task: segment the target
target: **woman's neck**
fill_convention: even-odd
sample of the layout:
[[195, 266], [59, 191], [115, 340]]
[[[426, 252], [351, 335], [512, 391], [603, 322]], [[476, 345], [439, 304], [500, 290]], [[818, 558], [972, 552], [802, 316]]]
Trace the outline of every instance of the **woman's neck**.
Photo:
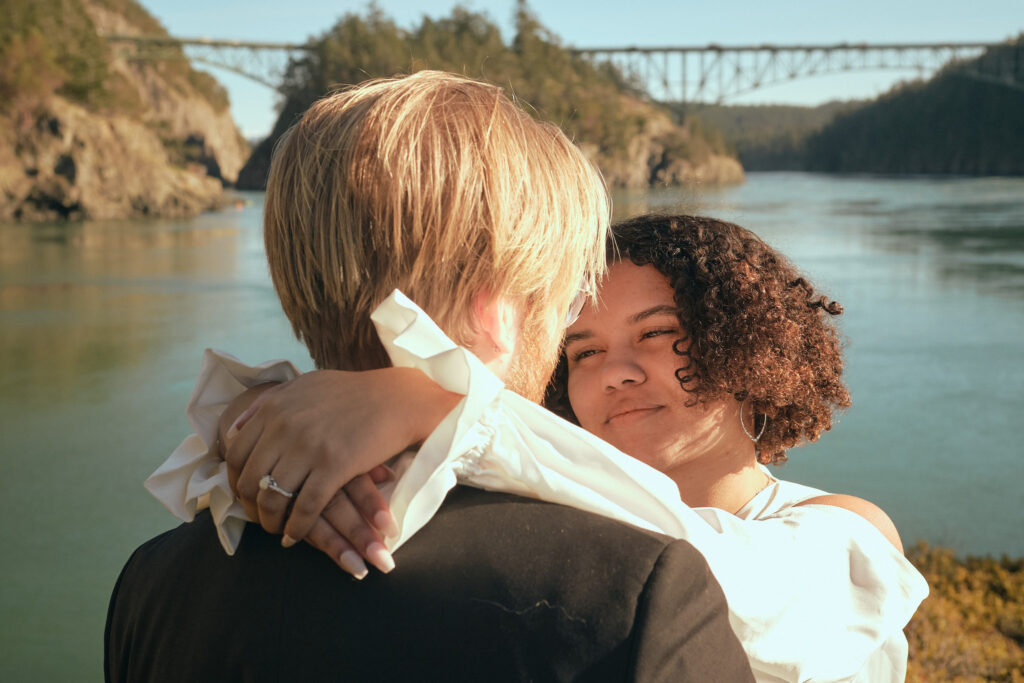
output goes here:
[[758, 464], [754, 444], [744, 437], [742, 441], [738, 440], [681, 464], [667, 474], [677, 483], [682, 501], [692, 507], [714, 507], [734, 513], [740, 509], [772, 480]]

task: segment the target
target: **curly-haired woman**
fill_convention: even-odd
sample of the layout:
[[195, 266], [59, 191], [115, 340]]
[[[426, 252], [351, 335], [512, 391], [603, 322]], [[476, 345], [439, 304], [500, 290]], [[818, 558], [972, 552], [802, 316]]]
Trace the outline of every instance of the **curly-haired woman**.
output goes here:
[[[850, 406], [849, 393], [841, 381], [842, 361], [839, 339], [829, 318], [841, 314], [843, 308], [815, 291], [787, 260], [744, 227], [710, 218], [690, 216], [643, 216], [615, 226], [610, 269], [597, 307], [587, 307], [565, 337], [563, 352], [545, 401], [548, 408], [673, 478], [685, 503], [737, 511], [767, 484], [767, 471], [757, 464], [782, 464], [789, 448], [813, 441], [832, 426], [834, 410]], [[899, 547], [899, 538], [886, 515], [870, 504], [847, 497], [832, 497], [831, 503], [857, 508]]]
[[[425, 522], [403, 518], [410, 508], [436, 510], [441, 500], [425, 503], [418, 490], [438, 489], [439, 473], [462, 482], [568, 504], [691, 541], [705, 556], [729, 601], [730, 622], [747, 652], [757, 680], [903, 680], [908, 652], [902, 630], [928, 588], [903, 556], [899, 536], [884, 511], [857, 497], [830, 494], [775, 478], [765, 465], [784, 463], [788, 449], [816, 439], [832, 426], [834, 412], [851, 404], [842, 374], [840, 342], [831, 320], [842, 308], [817, 292], [788, 261], [752, 233], [731, 223], [695, 216], [644, 216], [615, 226], [609, 270], [596, 300], [586, 305], [569, 329], [546, 402], [551, 410], [585, 429], [589, 435], [508, 392], [473, 408], [473, 391], [465, 398], [445, 391], [424, 376], [395, 370], [330, 375], [311, 372], [244, 413], [237, 423], [258, 423], [233, 440], [228, 461], [249, 479], [303, 481], [332, 476], [309, 463], [335, 461], [341, 452], [379, 448], [379, 463], [409, 444], [394, 435], [429, 434], [457, 402], [462, 408], [452, 412], [442, 463], [426, 474], [413, 468], [431, 448], [432, 435], [418, 455], [405, 454], [390, 461], [399, 481], [389, 502], [398, 526], [368, 476], [354, 480], [332, 504], [332, 538], [325, 538], [323, 516], [312, 533], [258, 507], [272, 496], [242, 502], [267, 530], [313, 541], [358, 578], [367, 572], [360, 555], [385, 571], [394, 566], [382, 543], [397, 547]], [[329, 457], [307, 458], [294, 443], [319, 444]], [[226, 427], [244, 406], [237, 401], [221, 420], [223, 432]]]

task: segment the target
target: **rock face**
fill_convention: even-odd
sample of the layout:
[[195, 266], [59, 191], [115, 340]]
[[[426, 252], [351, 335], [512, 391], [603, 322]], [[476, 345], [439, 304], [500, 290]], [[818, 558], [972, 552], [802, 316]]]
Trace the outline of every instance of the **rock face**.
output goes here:
[[[186, 84], [170, 81], [161, 75], [159, 70], [143, 62], [126, 60], [123, 53], [114, 49], [111, 54], [110, 69], [124, 76], [137, 92], [143, 106], [142, 121], [158, 132], [160, 139], [178, 141], [197, 149], [198, 160], [207, 170], [208, 174], [221, 180], [226, 184], [233, 185], [250, 152], [248, 144], [238, 131], [227, 107], [218, 112], [211, 102]], [[96, 3], [85, 0], [84, 5], [98, 32], [107, 35], [137, 35], [143, 32], [122, 16]]]
[[[233, 184], [249, 150], [232, 120], [223, 93], [210, 76], [194, 73], [180, 57], [172, 64], [126, 59], [118, 49], [111, 46], [107, 66], [120, 88], [121, 106], [110, 106], [100, 112], [53, 93], [43, 98], [27, 113], [0, 119], [0, 220], [45, 220], [194, 215], [222, 204], [224, 186]], [[135, 27], [123, 16], [89, 0], [81, 3], [99, 33], [145, 35], [152, 27]]]
[[0, 220], [39, 220], [193, 215], [218, 206], [222, 200], [223, 189], [220, 181], [207, 175], [203, 169], [183, 169], [169, 164], [167, 152], [158, 138], [143, 124], [125, 117], [99, 117], [60, 98], [53, 97], [27, 130], [19, 132], [15, 144], [0, 144]]
[[689, 126], [675, 124], [667, 114], [637, 102], [638, 108], [644, 106], [645, 121], [642, 131], [630, 139], [625, 158], [610, 158], [584, 146], [584, 150], [595, 164], [601, 169], [610, 187], [637, 188], [657, 186], [723, 185], [744, 183], [745, 177], [743, 167], [735, 158], [716, 153], [708, 148]]

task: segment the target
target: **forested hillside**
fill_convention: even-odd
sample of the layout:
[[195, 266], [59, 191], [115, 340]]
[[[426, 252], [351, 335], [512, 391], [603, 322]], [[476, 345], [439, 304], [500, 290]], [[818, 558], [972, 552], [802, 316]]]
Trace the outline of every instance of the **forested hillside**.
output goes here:
[[743, 177], [741, 165], [727, 156], [724, 146], [691, 122], [674, 119], [668, 111], [644, 100], [615, 69], [594, 63], [567, 50], [521, 5], [517, 14], [517, 33], [512, 41], [506, 45], [497, 26], [481, 14], [457, 8], [448, 17], [437, 19], [424, 18], [418, 27], [402, 29], [377, 8], [342, 17], [331, 29], [311, 41], [311, 54], [290, 64], [285, 84], [285, 103], [272, 135], [256, 151], [240, 177], [241, 186], [263, 187], [273, 143], [316, 98], [339, 86], [358, 83], [370, 77], [387, 76], [429, 68], [454, 72], [495, 83], [531, 106], [532, 114], [561, 126], [601, 168], [610, 185], [639, 187], [660, 184], [740, 182]]
[[804, 170], [806, 166], [806, 139], [826, 126], [840, 113], [853, 110], [864, 105], [859, 101], [833, 101], [814, 107], [791, 105], [685, 105], [684, 110], [708, 123], [720, 132], [729, 149], [735, 153], [746, 170]]
[[[813, 171], [900, 174], [1022, 175], [1024, 171], [1024, 51], [1009, 45], [991, 50], [967, 65], [950, 64], [929, 81], [902, 85], [863, 107], [838, 115], [833, 122], [807, 140], [806, 168]], [[966, 71], [995, 72], [995, 61], [1007, 57], [1015, 61], [1018, 69], [1016, 86], [971, 77]]]

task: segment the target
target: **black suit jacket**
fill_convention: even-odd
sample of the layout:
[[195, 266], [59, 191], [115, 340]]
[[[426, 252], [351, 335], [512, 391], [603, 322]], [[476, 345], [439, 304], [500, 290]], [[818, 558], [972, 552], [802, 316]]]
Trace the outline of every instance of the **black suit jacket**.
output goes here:
[[510, 495], [456, 487], [432, 521], [395, 554], [397, 568], [387, 576], [374, 572], [359, 583], [318, 552], [304, 544], [284, 550], [278, 540], [250, 523], [235, 557], [223, 553], [208, 513], [144, 544], [133, 554], [113, 590], [106, 630], [106, 677], [114, 681], [753, 681], [747, 660], [729, 626], [725, 599], [702, 557], [691, 545], [574, 509]]

